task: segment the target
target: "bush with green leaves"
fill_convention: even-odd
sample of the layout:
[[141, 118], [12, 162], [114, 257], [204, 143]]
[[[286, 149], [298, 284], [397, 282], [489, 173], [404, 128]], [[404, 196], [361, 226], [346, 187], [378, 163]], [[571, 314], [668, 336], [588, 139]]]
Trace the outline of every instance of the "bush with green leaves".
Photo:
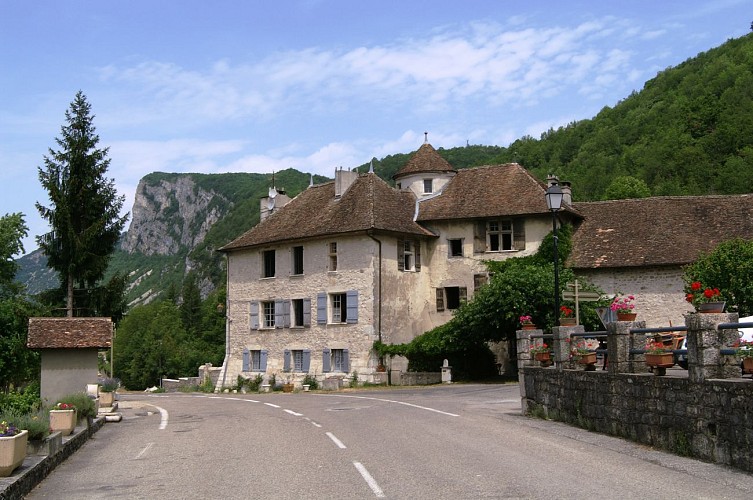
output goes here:
[[302, 383], [302, 385], [308, 385], [310, 390], [315, 390], [319, 388], [318, 380], [317, 379], [315, 375], [312, 375], [307, 373], [304, 377]]
[[15, 411], [8, 411], [6, 410], [0, 411], [0, 421], [13, 423], [19, 429], [28, 430], [28, 440], [41, 440], [49, 435], [49, 412], [42, 409], [35, 410], [37, 411], [20, 413]]
[[42, 405], [40, 397], [40, 386], [38, 381], [34, 381], [19, 391], [13, 391], [6, 393], [0, 393], [0, 411], [6, 412], [12, 412], [16, 414], [22, 414], [31, 413], [37, 411]]
[[78, 420], [84, 420], [90, 417], [96, 417], [96, 409], [94, 400], [88, 396], [85, 392], [79, 392], [66, 395], [58, 399], [54, 404], [63, 403], [71, 404], [76, 408]]

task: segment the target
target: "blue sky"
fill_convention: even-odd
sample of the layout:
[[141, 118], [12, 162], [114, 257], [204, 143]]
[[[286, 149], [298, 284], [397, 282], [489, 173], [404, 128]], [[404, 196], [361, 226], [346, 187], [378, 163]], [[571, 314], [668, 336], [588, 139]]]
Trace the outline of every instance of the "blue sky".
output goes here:
[[110, 174], [130, 211], [139, 179], [151, 172], [269, 172], [290, 168], [331, 176], [337, 167], [350, 168], [389, 154], [412, 152], [421, 145], [426, 130], [433, 146], [449, 148], [469, 143], [504, 146], [527, 133], [535, 137], [549, 128], [594, 116], [603, 106], [612, 106], [664, 69], [749, 32], [753, 14], [749, 2], [740, 0], [698, 1], [573, 1], [433, 0], [365, 1], [347, 0], [233, 1], [160, 0], [100, 1], [0, 0], [0, 214], [24, 212], [30, 231], [25, 252], [36, 248], [33, 238], [50, 230], [34, 208], [34, 202], [49, 203], [36, 171], [59, 135], [65, 112], [77, 91], [82, 89], [92, 106], [101, 146], [110, 148]]

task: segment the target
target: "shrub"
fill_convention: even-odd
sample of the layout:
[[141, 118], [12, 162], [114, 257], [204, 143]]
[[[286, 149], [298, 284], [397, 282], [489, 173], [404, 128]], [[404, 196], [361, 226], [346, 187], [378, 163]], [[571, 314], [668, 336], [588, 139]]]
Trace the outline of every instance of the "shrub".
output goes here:
[[62, 397], [57, 400], [56, 403], [66, 403], [74, 405], [77, 411], [77, 416], [78, 420], [88, 419], [88, 417], [96, 417], [96, 410], [94, 400], [89, 397], [85, 392], [80, 392], [78, 393], [73, 393]]
[[39, 382], [35, 381], [30, 384], [20, 391], [16, 391], [5, 394], [0, 393], [0, 410], [4, 412], [11, 412], [18, 415], [35, 412], [42, 406], [40, 396], [40, 389]]
[[258, 392], [263, 382], [263, 374], [258, 374], [253, 378], [245, 378], [239, 375], [237, 383], [237, 388], [240, 390], [245, 387], [248, 391], [253, 392]]
[[305, 385], [309, 385], [311, 390], [315, 390], [319, 388], [318, 380], [317, 379], [315, 375], [306, 374], [303, 379], [302, 384]]
[[120, 384], [120, 380], [116, 378], [105, 378], [100, 380], [99, 384], [101, 392], [115, 392], [119, 388]]
[[14, 415], [11, 413], [1, 416], [0, 420], [12, 421], [20, 429], [24, 429], [28, 430], [28, 440], [43, 440], [49, 433], [49, 413], [39, 408], [36, 412]]

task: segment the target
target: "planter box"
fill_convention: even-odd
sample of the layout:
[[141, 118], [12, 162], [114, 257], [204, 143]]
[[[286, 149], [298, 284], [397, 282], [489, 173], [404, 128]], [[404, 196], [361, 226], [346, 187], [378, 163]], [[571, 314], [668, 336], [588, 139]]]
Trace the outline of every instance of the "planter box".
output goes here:
[[100, 407], [112, 407], [115, 399], [115, 392], [100, 392], [99, 397]]
[[645, 353], [645, 361], [648, 366], [662, 368], [669, 368], [674, 366], [674, 354], [670, 352], [668, 353], [657, 354], [653, 354]]
[[594, 364], [598, 361], [597, 360], [596, 352], [591, 352], [591, 353], [580, 355], [579, 358], [578, 363], [584, 365], [589, 365]]
[[28, 430], [22, 430], [18, 435], [9, 437], [0, 437], [0, 477], [9, 477], [13, 471], [23, 463], [26, 457], [28, 436]]
[[70, 435], [75, 428], [76, 424], [76, 410], [50, 410], [50, 428], [52, 432], [60, 432], [64, 436]]

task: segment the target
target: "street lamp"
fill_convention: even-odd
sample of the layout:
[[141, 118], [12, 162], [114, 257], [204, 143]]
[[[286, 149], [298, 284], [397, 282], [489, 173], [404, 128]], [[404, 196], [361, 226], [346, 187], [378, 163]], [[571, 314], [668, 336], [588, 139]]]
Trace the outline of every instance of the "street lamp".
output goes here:
[[555, 326], [559, 326], [559, 285], [558, 262], [558, 245], [557, 222], [556, 214], [561, 208], [563, 197], [563, 191], [557, 184], [553, 184], [546, 191], [545, 197], [548, 208], [552, 212], [553, 230], [553, 248], [554, 270], [554, 298]]

